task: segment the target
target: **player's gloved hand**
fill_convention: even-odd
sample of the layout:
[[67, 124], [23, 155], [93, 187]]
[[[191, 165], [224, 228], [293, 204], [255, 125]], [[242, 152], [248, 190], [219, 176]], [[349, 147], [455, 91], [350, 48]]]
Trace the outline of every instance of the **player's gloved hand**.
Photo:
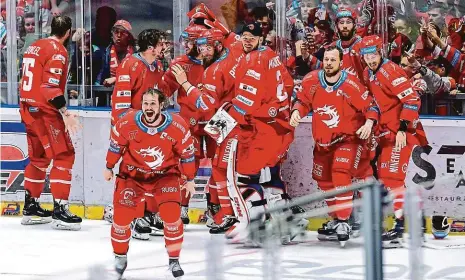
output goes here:
[[112, 180], [113, 176], [113, 170], [111, 169], [105, 168], [103, 172], [104, 179], [107, 181], [108, 181]]
[[205, 25], [211, 28], [216, 28], [220, 30], [221, 30], [222, 34], [226, 36], [232, 31], [218, 20], [213, 21], [206, 19], [204, 19], [204, 25]]
[[396, 136], [396, 140], [395, 147], [397, 150], [401, 150], [402, 148], [406, 147], [407, 141], [406, 136], [406, 132], [402, 131], [398, 131]]
[[189, 197], [189, 194], [193, 195], [195, 191], [195, 185], [196, 187], [194, 180], [190, 181], [187, 181], [181, 188], [181, 190], [186, 190], [186, 197]]
[[370, 119], [367, 119], [364, 125], [358, 129], [356, 133], [359, 137], [359, 138], [363, 140], [368, 139], [369, 135], [370, 136], [374, 122]]
[[179, 64], [176, 64], [171, 67], [172, 72], [175, 77], [177, 82], [181, 85], [187, 81], [187, 75], [184, 70]]
[[67, 111], [66, 113], [62, 115], [65, 126], [66, 131], [72, 135], [76, 134], [78, 130], [82, 128], [82, 126], [79, 121], [79, 116], [76, 114], [71, 113]]
[[298, 110], [294, 110], [292, 113], [290, 121], [290, 125], [294, 127], [297, 127], [298, 126], [301, 119], [300, 114]]

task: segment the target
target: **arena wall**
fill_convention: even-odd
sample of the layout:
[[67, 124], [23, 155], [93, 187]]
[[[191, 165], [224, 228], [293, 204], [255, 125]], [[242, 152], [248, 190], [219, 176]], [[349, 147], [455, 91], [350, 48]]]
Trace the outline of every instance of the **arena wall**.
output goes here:
[[[461, 218], [465, 217], [465, 180], [457, 177], [465, 171], [465, 118], [441, 118], [423, 117], [422, 121], [430, 143], [426, 148], [415, 148], [407, 173], [407, 187], [414, 184], [428, 184], [423, 189], [424, 206], [426, 215], [438, 214]], [[97, 110], [92, 108], [79, 108], [75, 110], [81, 117], [83, 128], [73, 139], [76, 151], [76, 161], [74, 167], [70, 200], [75, 211], [81, 215], [91, 219], [102, 219], [104, 205], [111, 203], [113, 188], [113, 184], [105, 181], [102, 176], [109, 139], [110, 112]], [[13, 107], [1, 109], [1, 154], [1, 194], [0, 198], [2, 215], [20, 215], [24, 194], [23, 183], [24, 179], [23, 172], [28, 160], [27, 144], [24, 127], [20, 122], [18, 109]], [[288, 158], [283, 167], [283, 176], [287, 184], [289, 193], [293, 197], [314, 193], [319, 191], [311, 177], [312, 161], [311, 117], [307, 117], [297, 129], [295, 140], [290, 149]], [[209, 163], [205, 160], [196, 179], [197, 192], [191, 201], [190, 217], [193, 222], [203, 222], [206, 205], [204, 193], [204, 188], [211, 171]], [[47, 183], [41, 201], [51, 203], [52, 199]], [[307, 209], [326, 207], [324, 202], [307, 205]], [[457, 224], [461, 224], [458, 218]]]

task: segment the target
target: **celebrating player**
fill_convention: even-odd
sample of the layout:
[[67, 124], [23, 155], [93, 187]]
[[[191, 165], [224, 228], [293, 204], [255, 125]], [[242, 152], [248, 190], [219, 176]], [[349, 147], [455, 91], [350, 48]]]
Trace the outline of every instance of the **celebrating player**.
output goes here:
[[[194, 143], [196, 150], [196, 170], [198, 170], [200, 163], [200, 159], [205, 157], [209, 158], [213, 158], [215, 144], [208, 138], [203, 130], [204, 122], [202, 117], [203, 113], [198, 110], [189, 103], [187, 92], [183, 84], [198, 86], [201, 82], [205, 67], [202, 62], [202, 57], [198, 50], [196, 42], [202, 32], [208, 29], [201, 25], [190, 25], [182, 32], [180, 40], [185, 49], [186, 54], [175, 59], [163, 77], [163, 80], [166, 85], [164, 92], [169, 97], [177, 91], [177, 102], [180, 107], [180, 114], [190, 126], [190, 130], [194, 138]], [[188, 208], [190, 196], [182, 192], [182, 201], [181, 218], [184, 224], [189, 224]], [[176, 72], [171, 70], [175, 65], [181, 68], [186, 74], [182, 84], [178, 83], [176, 77]], [[213, 184], [210, 180], [209, 187], [210, 193], [214, 193]], [[206, 145], [207, 153], [204, 153], [204, 144]]]
[[[64, 94], [68, 70], [68, 55], [65, 46], [69, 39], [72, 25], [70, 17], [64, 16], [58, 16], [53, 18], [51, 25], [51, 36], [34, 42], [25, 52], [23, 60], [23, 76], [20, 86], [20, 113], [22, 121], [25, 124], [30, 162], [25, 169], [25, 180], [24, 187], [26, 191], [22, 222], [23, 225], [52, 222], [53, 229], [80, 230], [82, 219], [69, 211], [69, 197], [75, 153], [69, 134], [75, 132], [80, 127], [77, 115], [70, 113], [67, 109]], [[54, 199], [54, 207], [53, 212], [43, 209], [37, 201], [41, 194], [45, 181], [47, 168], [53, 159], [52, 166], [49, 177], [51, 191]]]
[[[236, 59], [224, 45], [224, 37], [222, 33], [219, 29], [210, 29], [202, 32], [197, 41], [197, 45], [203, 58], [203, 65], [207, 67], [202, 79], [202, 86], [199, 88], [194, 86], [189, 80], [181, 64], [175, 64], [172, 68], [177, 81], [187, 93], [188, 103], [192, 110], [201, 114], [205, 124], [211, 118], [216, 110], [223, 104], [230, 101], [234, 95], [234, 72], [236, 63]], [[213, 234], [222, 233], [229, 228], [230, 224], [235, 222], [234, 214], [228, 193], [226, 182], [226, 173], [225, 168], [219, 168], [219, 157], [214, 158], [212, 170], [212, 176], [209, 187], [210, 191], [210, 206], [209, 211], [215, 223], [210, 223], [211, 228], [209, 232]], [[216, 147], [216, 142], [209, 136], [205, 137], [209, 157], [213, 159]], [[202, 133], [206, 136], [205, 132], [202, 125]]]
[[[165, 34], [159, 30], [153, 29], [146, 29], [141, 32], [138, 37], [139, 52], [128, 57], [119, 65], [116, 74], [116, 83], [112, 95], [112, 105], [111, 124], [113, 125], [126, 113], [129, 108], [137, 109], [141, 109], [141, 96], [147, 89], [157, 87], [160, 83], [164, 72], [161, 64], [158, 60], [165, 49], [166, 45]], [[143, 218], [137, 218], [132, 224], [133, 229], [132, 233], [134, 238], [144, 240], [150, 239], [149, 234], [153, 232], [149, 225]], [[153, 212], [157, 210], [148, 208], [155, 208], [153, 198], [147, 197], [147, 209]], [[139, 216], [142, 217], [146, 209], [142, 209]], [[145, 213], [149, 221], [150, 219], [149, 213]]]
[[104, 172], [104, 178], [108, 181], [112, 179], [114, 167], [122, 157], [119, 173], [116, 178], [113, 203], [114, 207], [114, 214], [111, 232], [112, 243], [115, 256], [115, 269], [121, 278], [127, 266], [127, 255], [131, 234], [130, 223], [139, 214], [139, 209], [145, 207], [145, 192], [153, 195], [158, 205], [159, 213], [164, 223], [164, 235], [166, 248], [169, 256], [169, 269], [174, 278], [181, 277], [184, 273], [180, 266], [178, 261], [183, 240], [183, 225], [180, 217], [181, 189], [186, 189], [188, 194], [194, 192], [195, 163], [193, 139], [190, 134], [188, 126], [181, 116], [161, 110], [166, 97], [158, 89], [150, 89], [142, 95], [141, 110], [131, 110], [114, 125], [111, 131], [110, 145], [106, 159], [106, 168]]
[[112, 107], [111, 122], [113, 126], [125, 113], [130, 108], [137, 109], [141, 109], [141, 96], [147, 89], [156, 87], [159, 83], [163, 75], [163, 69], [161, 63], [157, 61], [163, 52], [166, 46], [165, 34], [159, 30], [153, 29], [146, 29], [139, 34], [138, 39], [139, 52], [125, 59], [118, 67], [116, 75], [116, 81], [112, 96]]
[[383, 57], [382, 40], [378, 35], [365, 37], [362, 41], [361, 53], [365, 62], [368, 65], [364, 72], [365, 82], [372, 93], [379, 107], [381, 114], [379, 123], [380, 127], [378, 134], [381, 151], [377, 164], [378, 170], [378, 176], [387, 189], [395, 192], [394, 206], [395, 220], [395, 227], [383, 235], [383, 241], [397, 245], [404, 232], [404, 222], [403, 209], [405, 178], [411, 153], [415, 145], [425, 146], [427, 142], [425, 133], [419, 119], [420, 99], [418, 95], [412, 88], [411, 84], [404, 71], [397, 65]]
[[[378, 110], [365, 87], [354, 77], [341, 68], [343, 64], [343, 50], [337, 47], [332, 46], [326, 49], [323, 60], [324, 70], [315, 71], [308, 74], [303, 80], [301, 90], [297, 94], [297, 99], [292, 110], [291, 125], [297, 126], [301, 118], [313, 111], [312, 131], [315, 142], [315, 147], [313, 153], [313, 177], [317, 183], [319, 188], [324, 192], [347, 187], [351, 184], [352, 178], [359, 164], [364, 142], [370, 135], [374, 123], [378, 118]], [[319, 234], [329, 239], [336, 237], [343, 247], [348, 239], [351, 229], [348, 223], [352, 210], [352, 204], [353, 192], [348, 192], [326, 200], [327, 206], [346, 206], [330, 213], [334, 220], [334, 225], [324, 232], [324, 228], [319, 230]], [[360, 118], [360, 111], [364, 114], [366, 118]]]

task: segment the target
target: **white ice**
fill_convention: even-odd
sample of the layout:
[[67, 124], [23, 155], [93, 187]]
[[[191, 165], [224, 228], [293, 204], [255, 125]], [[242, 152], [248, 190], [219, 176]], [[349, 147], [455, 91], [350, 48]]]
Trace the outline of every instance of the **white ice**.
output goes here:
[[[19, 218], [0, 217], [0, 280], [89, 279], [89, 271], [98, 266], [110, 269], [113, 258], [110, 240], [110, 224], [103, 221], [84, 220], [81, 231], [73, 232], [60, 231], [51, 229], [50, 225], [22, 226]], [[278, 253], [280, 255], [279, 278], [272, 279], [308, 279], [329, 280], [364, 279], [363, 254], [363, 239], [351, 240], [343, 250], [337, 243], [321, 242], [316, 241], [315, 233], [309, 232], [302, 244], [280, 247]], [[189, 225], [184, 235], [184, 243], [180, 262], [186, 274], [182, 279], [231, 280], [248, 280], [263, 279], [263, 250], [246, 248], [240, 245], [225, 244], [223, 251], [222, 276], [208, 276], [207, 267], [213, 267], [206, 262], [207, 256], [206, 249], [212, 241], [205, 227], [200, 225]], [[128, 258], [128, 268], [125, 274], [125, 279], [164, 279], [167, 268], [167, 258], [162, 237], [151, 237], [150, 241], [131, 240]], [[451, 249], [441, 250], [423, 249], [423, 257], [425, 265], [425, 279], [465, 279], [465, 249]], [[391, 249], [384, 251], [384, 265], [385, 279], [409, 279], [408, 258], [408, 249]], [[446, 240], [440, 241], [432, 240], [428, 235], [428, 241], [437, 245], [452, 244], [465, 244], [465, 237], [450, 237]]]

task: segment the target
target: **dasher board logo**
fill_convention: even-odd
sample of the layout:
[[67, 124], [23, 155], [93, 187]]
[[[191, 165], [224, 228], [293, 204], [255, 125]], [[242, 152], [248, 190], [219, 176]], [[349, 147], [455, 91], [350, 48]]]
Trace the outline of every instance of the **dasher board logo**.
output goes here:
[[[25, 128], [23, 124], [19, 122], [1, 122], [0, 157], [0, 189], [1, 193], [16, 193], [19, 191], [24, 191], [24, 171], [29, 161]], [[43, 193], [51, 193], [50, 191], [48, 178], [47, 177]]]

